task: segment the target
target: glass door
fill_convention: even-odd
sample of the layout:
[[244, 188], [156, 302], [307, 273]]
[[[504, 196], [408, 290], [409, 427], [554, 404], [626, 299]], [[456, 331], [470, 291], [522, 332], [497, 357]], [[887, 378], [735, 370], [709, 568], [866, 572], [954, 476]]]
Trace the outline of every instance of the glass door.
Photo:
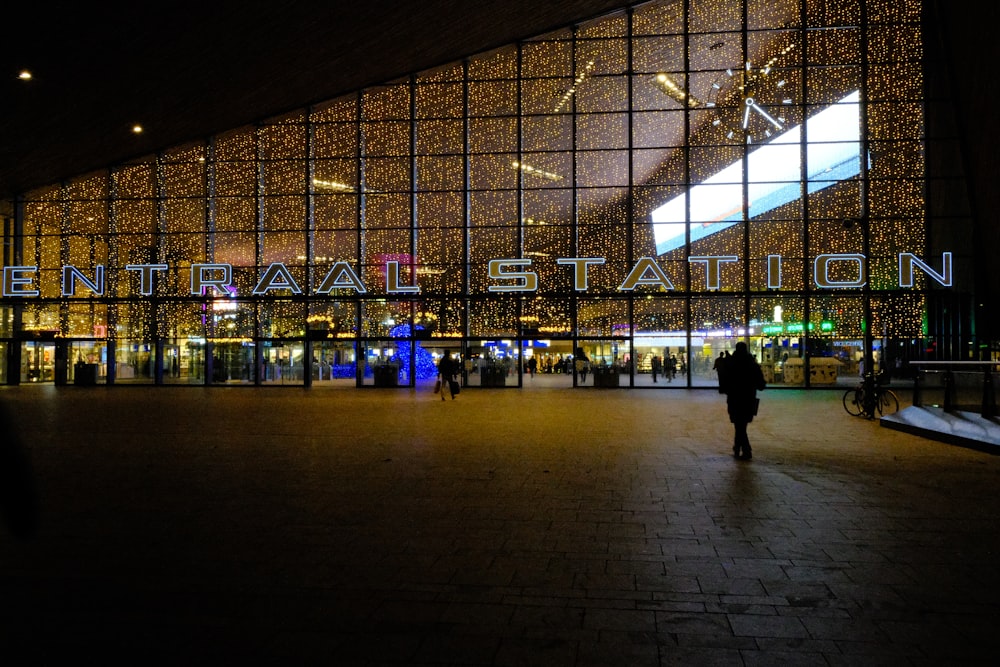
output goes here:
[[312, 378], [313, 386], [352, 386], [356, 385], [357, 358], [354, 343], [346, 341], [324, 341], [312, 342]]
[[21, 364], [21, 382], [53, 382], [55, 378], [55, 343], [50, 342], [24, 341], [22, 345]]
[[106, 383], [107, 367], [107, 344], [103, 341], [71, 341], [69, 350], [68, 381], [76, 385], [91, 385], [102, 384]]
[[363, 386], [384, 387], [390, 387], [409, 386], [411, 374], [411, 342], [402, 340], [375, 340], [364, 342], [364, 356], [357, 361], [361, 369]]

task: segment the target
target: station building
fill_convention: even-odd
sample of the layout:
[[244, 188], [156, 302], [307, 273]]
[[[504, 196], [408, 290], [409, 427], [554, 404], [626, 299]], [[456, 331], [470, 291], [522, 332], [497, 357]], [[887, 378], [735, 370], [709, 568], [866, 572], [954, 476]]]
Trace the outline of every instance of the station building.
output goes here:
[[[947, 108], [929, 86], [933, 52], [923, 3], [916, 0], [653, 0], [425, 70], [410, 72], [355, 92], [20, 194], [5, 221], [0, 376], [6, 383], [416, 386], [434, 377], [434, 364], [445, 354], [459, 357], [468, 387], [517, 387], [537, 377], [562, 386], [677, 387], [715, 386], [714, 360], [741, 340], [748, 342], [773, 386], [824, 387], [854, 383], [867, 347], [882, 368], [899, 371], [908, 360], [969, 354], [975, 297], [972, 223], [961, 180], [935, 166], [956, 159]], [[652, 369], [676, 363], [676, 376], [654, 383]]]

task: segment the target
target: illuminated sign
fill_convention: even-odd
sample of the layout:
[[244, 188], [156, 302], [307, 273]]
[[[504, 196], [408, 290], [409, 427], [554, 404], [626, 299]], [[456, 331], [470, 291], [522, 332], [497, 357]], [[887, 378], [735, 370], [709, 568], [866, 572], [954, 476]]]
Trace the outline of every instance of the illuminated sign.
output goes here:
[[[866, 256], [854, 253], [838, 254], [820, 254], [814, 258], [813, 277], [816, 287], [824, 289], [842, 289], [861, 288], [866, 284]], [[486, 288], [490, 293], [516, 293], [538, 291], [539, 275], [532, 270], [533, 260], [527, 258], [491, 259], [488, 265], [489, 277], [493, 283]], [[190, 264], [190, 296], [205, 296], [213, 289], [226, 296], [234, 296], [232, 265], [223, 263]], [[952, 252], [943, 252], [940, 273], [912, 253], [899, 253], [898, 258], [899, 287], [908, 288], [914, 286], [914, 272], [919, 270], [942, 286], [952, 286]], [[636, 262], [618, 287], [618, 291], [629, 292], [641, 286], [658, 287], [669, 292], [676, 289], [665, 271], [652, 257], [642, 257]], [[273, 292], [296, 295], [307, 294], [286, 264], [277, 261], [265, 267], [252, 291], [254, 296], [265, 296]], [[367, 288], [349, 262], [341, 261], [333, 264], [309, 295], [328, 295], [334, 290], [352, 290], [357, 294], [367, 294]], [[103, 265], [94, 266], [92, 278], [73, 265], [63, 265], [61, 273], [60, 293], [64, 297], [76, 297], [79, 284], [96, 296], [104, 296], [106, 271]], [[36, 281], [39, 270], [37, 266], [8, 266], [3, 268], [2, 293], [4, 297], [37, 297], [42, 294]], [[704, 266], [705, 290], [721, 290], [721, 266], [740, 260], [735, 256], [690, 256], [687, 263]], [[590, 266], [605, 264], [605, 258], [595, 257], [556, 258], [555, 264], [571, 267], [573, 290], [580, 292], [588, 291], [588, 271]], [[417, 284], [403, 284], [398, 260], [385, 263], [385, 294], [419, 294], [422, 288]], [[144, 296], [152, 296], [154, 275], [169, 269], [167, 264], [125, 265], [125, 270], [136, 274], [139, 280], [139, 293]], [[772, 255], [767, 258], [767, 286], [772, 289], [781, 288], [781, 255]], [[839, 268], [840, 278], [835, 278], [833, 267]]]

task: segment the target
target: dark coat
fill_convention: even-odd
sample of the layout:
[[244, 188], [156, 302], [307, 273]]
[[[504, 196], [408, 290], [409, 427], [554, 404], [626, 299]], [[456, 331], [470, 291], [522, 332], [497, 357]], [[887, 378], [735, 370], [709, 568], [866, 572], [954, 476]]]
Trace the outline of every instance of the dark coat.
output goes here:
[[725, 361], [724, 370], [720, 374], [720, 385], [722, 390], [727, 396], [727, 409], [732, 423], [747, 423], [751, 422], [756, 411], [756, 391], [764, 389], [766, 385], [761, 368], [753, 357], [748, 354], [735, 354]]

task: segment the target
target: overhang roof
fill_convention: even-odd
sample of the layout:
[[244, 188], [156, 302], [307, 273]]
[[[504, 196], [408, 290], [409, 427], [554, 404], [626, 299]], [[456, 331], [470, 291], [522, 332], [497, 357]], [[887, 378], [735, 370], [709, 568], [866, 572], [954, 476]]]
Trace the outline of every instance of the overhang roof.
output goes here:
[[[615, 10], [623, 0], [469, 0], [369, 1], [361, 3], [295, 1], [205, 2], [181, 1], [166, 3], [38, 3], [6, 9], [0, 113], [0, 198], [218, 133], [416, 71], [426, 69]], [[34, 79], [27, 82], [16, 79], [21, 68], [31, 69]], [[144, 126], [142, 135], [130, 132], [134, 123]]]

